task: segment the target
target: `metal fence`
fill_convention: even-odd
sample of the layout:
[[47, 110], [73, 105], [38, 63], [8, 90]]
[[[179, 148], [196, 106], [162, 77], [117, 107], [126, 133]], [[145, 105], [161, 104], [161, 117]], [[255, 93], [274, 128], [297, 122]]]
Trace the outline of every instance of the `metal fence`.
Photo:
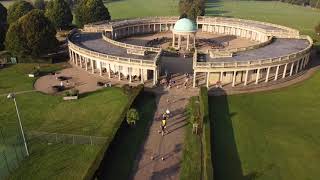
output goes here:
[[28, 141], [35, 140], [36, 140], [48, 143], [53, 143], [72, 144], [81, 144], [98, 145], [103, 144], [106, 142], [108, 138], [106, 137], [89, 136], [70, 134], [51, 133], [45, 132], [31, 131], [26, 133]]
[[0, 179], [5, 179], [10, 174], [18, 167], [20, 163], [26, 156], [26, 152], [24, 148], [22, 138], [19, 133], [12, 135], [14, 134], [8, 134], [8, 131], [6, 131], [2, 128], [0, 126]]

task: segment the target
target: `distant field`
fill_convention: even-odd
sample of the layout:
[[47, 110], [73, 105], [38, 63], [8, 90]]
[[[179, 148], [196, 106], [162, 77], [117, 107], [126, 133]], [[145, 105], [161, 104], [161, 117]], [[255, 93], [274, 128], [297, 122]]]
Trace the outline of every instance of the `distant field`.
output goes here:
[[206, 15], [219, 16], [227, 16], [248, 19], [270, 22], [298, 29], [304, 33], [315, 37], [314, 28], [315, 25], [320, 22], [320, 10], [283, 3], [274, 1], [270, 2], [256, 1], [222, 1], [208, 0], [206, 11]]
[[109, 3], [105, 3], [108, 8], [110, 12], [111, 16], [112, 19], [127, 18], [137, 17], [152, 16], [171, 16], [178, 15], [178, 4], [179, 0], [120, 0]]

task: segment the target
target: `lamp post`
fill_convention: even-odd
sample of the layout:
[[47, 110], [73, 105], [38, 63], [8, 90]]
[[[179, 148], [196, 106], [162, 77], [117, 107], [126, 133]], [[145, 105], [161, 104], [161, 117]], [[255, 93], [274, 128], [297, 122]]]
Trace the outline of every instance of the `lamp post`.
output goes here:
[[27, 145], [25, 138], [25, 136], [21, 121], [19, 112], [17, 104], [15, 98], [15, 94], [13, 93], [9, 93], [11, 94], [8, 94], [7, 98], [9, 99], [13, 99], [15, 106], [17, 115], [20, 128], [20, 129], [24, 143], [25, 148], [27, 156], [29, 156], [29, 153]]

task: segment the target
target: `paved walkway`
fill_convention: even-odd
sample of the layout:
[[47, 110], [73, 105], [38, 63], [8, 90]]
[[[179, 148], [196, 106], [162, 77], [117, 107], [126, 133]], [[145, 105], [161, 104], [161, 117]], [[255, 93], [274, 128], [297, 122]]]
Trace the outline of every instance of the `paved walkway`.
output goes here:
[[[154, 179], [152, 180], [179, 179], [179, 175], [184, 139], [185, 127], [187, 123], [186, 118], [186, 107], [189, 97], [197, 95], [198, 91], [194, 89], [185, 89], [180, 86], [180, 88], [175, 87], [169, 90], [160, 90], [162, 88], [150, 89], [157, 94], [157, 109], [148, 133], [148, 136], [143, 146], [139, 155], [132, 179], [137, 180]], [[169, 131], [162, 137], [158, 132], [160, 125], [162, 114], [166, 111], [167, 107], [170, 111], [171, 115], [168, 121], [166, 130]]]

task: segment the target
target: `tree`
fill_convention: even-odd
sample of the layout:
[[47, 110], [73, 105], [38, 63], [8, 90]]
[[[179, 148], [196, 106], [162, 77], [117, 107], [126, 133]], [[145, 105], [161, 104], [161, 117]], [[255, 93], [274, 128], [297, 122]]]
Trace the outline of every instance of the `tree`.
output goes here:
[[17, 1], [11, 5], [8, 10], [8, 14], [7, 19], [8, 23], [10, 24], [18, 20], [18, 19], [26, 14], [33, 9], [33, 7], [29, 2], [23, 1]]
[[189, 19], [196, 20], [197, 16], [201, 16], [205, 15], [205, 4], [204, 0], [180, 0], [179, 3], [179, 11], [181, 16], [186, 15]]
[[108, 10], [104, 5], [102, 1], [103, 0], [82, 0], [78, 5], [76, 8], [75, 12], [76, 24], [81, 27], [85, 24], [101, 21], [106, 20], [110, 20], [110, 18], [111, 18]]
[[0, 2], [0, 50], [3, 50], [4, 46], [3, 44], [4, 42], [6, 32], [7, 20], [7, 10]]
[[133, 108], [131, 108], [127, 113], [127, 122], [129, 125], [134, 124], [136, 124], [136, 121], [140, 120], [139, 119], [139, 114], [137, 110]]
[[44, 0], [35, 0], [34, 2], [34, 6], [36, 9], [45, 10], [46, 6], [46, 4]]
[[47, 6], [45, 14], [48, 18], [54, 25], [57, 28], [63, 28], [67, 27], [72, 23], [73, 17], [69, 6], [67, 2], [63, 0], [51, 0], [47, 5]]
[[35, 9], [29, 12], [29, 13], [22, 17], [16, 22], [12, 24], [9, 28], [6, 36], [5, 43], [6, 49], [16, 56], [21, 56], [30, 55], [34, 57], [38, 57], [39, 56], [47, 53], [51, 51], [58, 46], [58, 42], [55, 36], [56, 35], [56, 31], [54, 27], [50, 21], [45, 17], [43, 11]]
[[7, 10], [0, 2], [0, 25], [3, 25], [7, 23]]

